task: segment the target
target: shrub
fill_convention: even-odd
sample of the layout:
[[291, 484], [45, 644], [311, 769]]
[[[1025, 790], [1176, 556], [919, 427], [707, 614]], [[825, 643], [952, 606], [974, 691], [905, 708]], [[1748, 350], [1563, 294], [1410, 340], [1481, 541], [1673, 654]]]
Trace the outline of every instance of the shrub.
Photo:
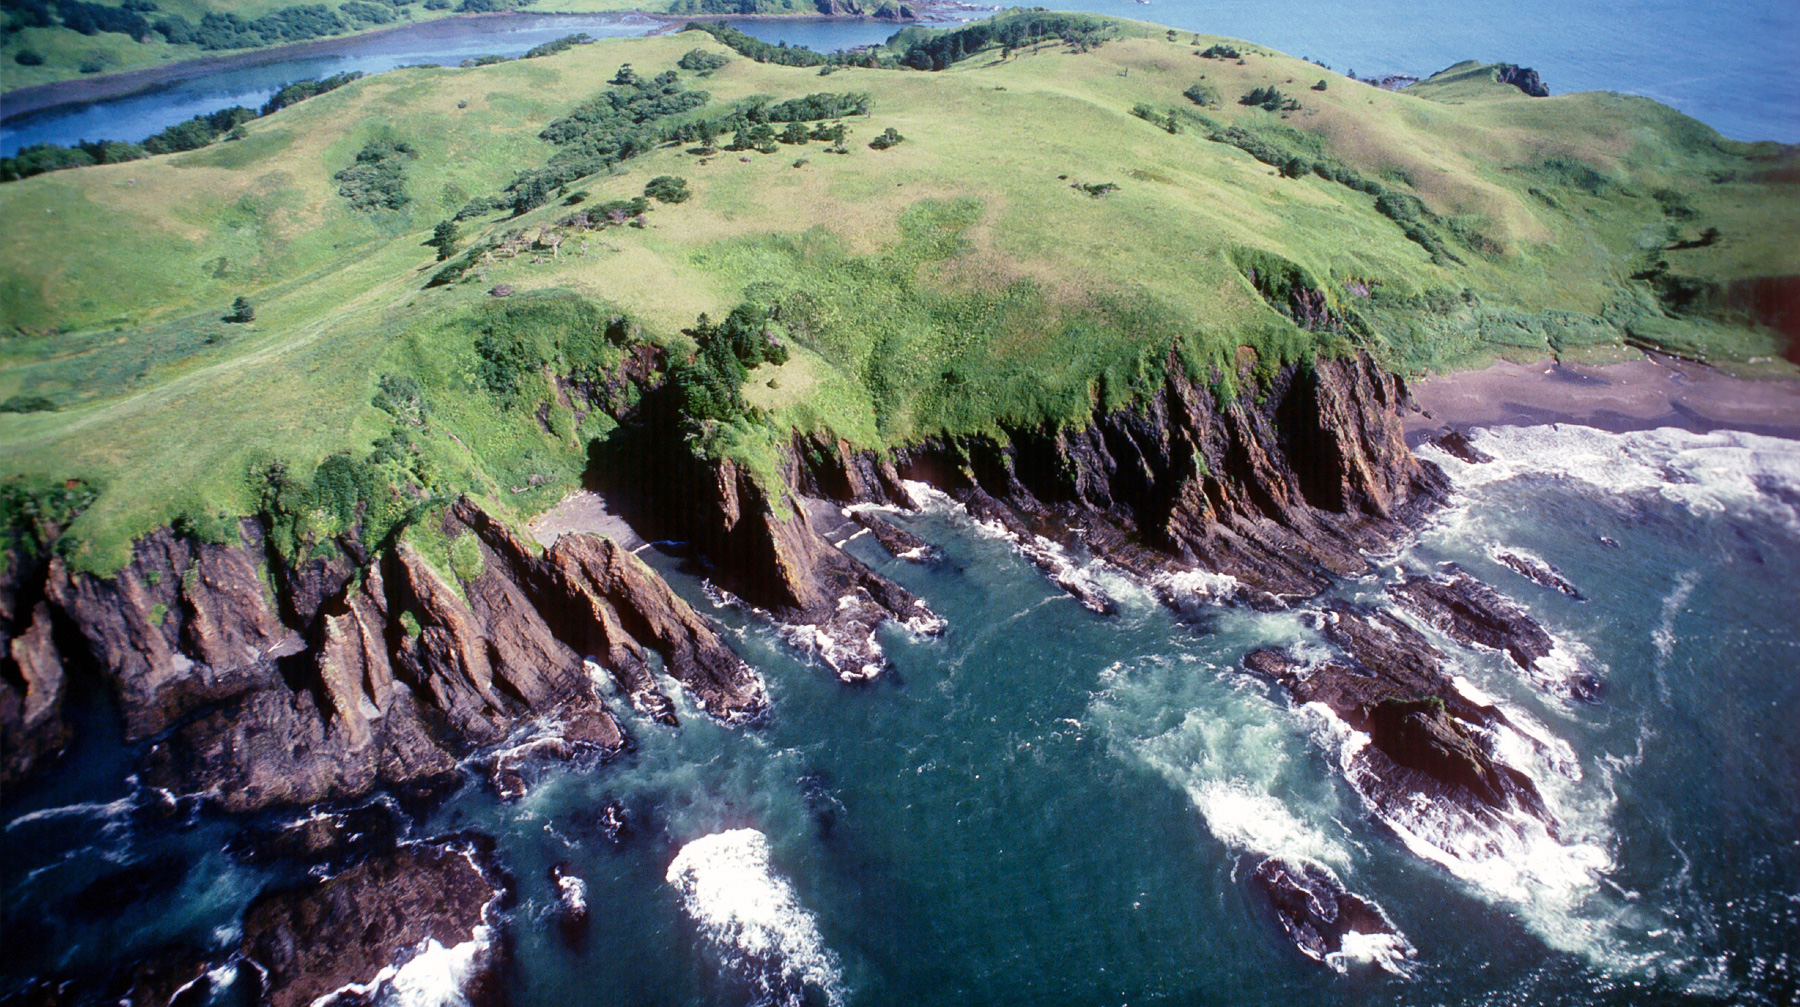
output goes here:
[[1233, 47], [1221, 44], [1215, 44], [1199, 54], [1202, 58], [1215, 59], [1241, 59], [1241, 53]]
[[666, 203], [680, 203], [690, 198], [691, 193], [688, 189], [686, 180], [677, 176], [664, 175], [653, 178], [644, 189], [645, 196]]
[[725, 66], [730, 60], [726, 57], [697, 48], [689, 51], [681, 57], [676, 66], [683, 69], [693, 71], [708, 72]]
[[244, 295], [239, 295], [233, 303], [231, 312], [223, 320], [234, 323], [248, 323], [254, 320], [255, 316], [254, 308], [250, 301]]
[[57, 407], [53, 401], [46, 397], [33, 395], [16, 394], [0, 402], [0, 413], [23, 413], [55, 411]]
[[871, 148], [878, 150], [885, 150], [897, 145], [905, 139], [891, 125], [867, 145]]
[[1312, 90], [1322, 92], [1328, 90], [1328, 84], [1326, 80], [1322, 78], [1310, 87]]
[[397, 210], [411, 200], [404, 188], [404, 162], [417, 156], [416, 150], [408, 143], [382, 139], [370, 140], [359, 152], [354, 164], [336, 173], [332, 178], [340, 183], [339, 194], [349, 200], [352, 206], [359, 211]]
[[45, 56], [33, 50], [26, 49], [18, 52], [14, 58], [16, 63], [23, 66], [35, 66], [42, 65], [45, 61]]
[[443, 261], [451, 257], [456, 252], [456, 245], [460, 237], [458, 226], [454, 220], [445, 220], [435, 226], [432, 239], [428, 243], [437, 250], [438, 261]]
[[1217, 105], [1219, 101], [1218, 92], [1211, 86], [1204, 84], [1197, 83], [1184, 90], [1183, 95], [1195, 104], [1204, 107]]

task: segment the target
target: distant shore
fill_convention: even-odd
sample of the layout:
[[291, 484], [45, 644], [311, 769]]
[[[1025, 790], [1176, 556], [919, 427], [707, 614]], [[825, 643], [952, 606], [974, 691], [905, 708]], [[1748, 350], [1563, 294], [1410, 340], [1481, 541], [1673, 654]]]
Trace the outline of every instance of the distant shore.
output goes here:
[[[549, 12], [509, 11], [453, 15], [429, 20], [390, 25], [308, 41], [195, 58], [114, 73], [68, 79], [16, 89], [0, 95], [0, 123], [48, 109], [134, 95], [172, 83], [229, 70], [276, 62], [402, 31], [427, 32], [435, 26], [478, 20], [617, 17], [621, 22], [636, 18], [663, 26], [646, 34], [665, 34], [690, 21], [753, 20], [786, 21], [882, 21], [865, 15], [785, 14], [675, 14], [638, 10], [588, 12]], [[896, 32], [907, 25], [953, 22], [958, 14], [988, 13], [1001, 9], [955, 0], [908, 0], [921, 16], [915, 21], [888, 21]]]
[[1497, 363], [1485, 369], [1438, 375], [1408, 383], [1414, 406], [1403, 418], [1408, 442], [1416, 444], [1447, 429], [1508, 425], [1578, 424], [1619, 432], [1672, 426], [1702, 433], [1725, 428], [1800, 441], [1800, 378], [1739, 379], [1703, 364], [1648, 354], [1630, 362], [1593, 366], [1540, 361], [1531, 364]]

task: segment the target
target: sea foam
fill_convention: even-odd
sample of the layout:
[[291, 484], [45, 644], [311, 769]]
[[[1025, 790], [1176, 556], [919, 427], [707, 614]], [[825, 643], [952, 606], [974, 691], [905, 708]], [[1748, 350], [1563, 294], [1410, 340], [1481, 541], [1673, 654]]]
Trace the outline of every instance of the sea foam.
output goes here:
[[686, 844], [670, 864], [665, 878], [681, 895], [683, 908], [721, 957], [726, 968], [750, 982], [757, 993], [757, 1005], [797, 1007], [805, 1002], [805, 987], [817, 989], [833, 1007], [843, 1004], [843, 978], [836, 955], [825, 946], [814, 917], [800, 904], [790, 883], [772, 868], [767, 837], [753, 829], [736, 829], [701, 837]]

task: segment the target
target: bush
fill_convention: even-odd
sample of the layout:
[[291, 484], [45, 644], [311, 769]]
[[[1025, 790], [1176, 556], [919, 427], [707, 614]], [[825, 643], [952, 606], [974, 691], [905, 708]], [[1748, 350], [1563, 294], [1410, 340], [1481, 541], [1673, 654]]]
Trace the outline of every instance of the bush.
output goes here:
[[339, 194], [349, 200], [353, 207], [360, 211], [397, 210], [411, 200], [404, 188], [404, 162], [417, 156], [416, 150], [408, 143], [379, 139], [369, 141], [358, 154], [354, 164], [336, 173], [333, 178], [340, 183]]
[[46, 397], [33, 395], [16, 394], [0, 402], [0, 413], [23, 413], [55, 411], [57, 407], [53, 401]]
[[884, 150], [900, 144], [904, 139], [891, 125], [867, 145], [871, 148], [877, 150]]
[[254, 320], [255, 316], [254, 306], [244, 295], [240, 295], [234, 300], [230, 314], [226, 315], [224, 320], [233, 323], [248, 323]]
[[1312, 90], [1322, 92], [1328, 90], [1328, 82], [1322, 78], [1310, 87]]
[[1204, 84], [1196, 83], [1184, 91], [1183, 95], [1195, 104], [1203, 107], [1214, 106], [1218, 104], [1219, 98], [1218, 92], [1211, 86]]
[[1202, 58], [1215, 59], [1241, 59], [1241, 53], [1233, 47], [1221, 44], [1215, 44], [1199, 54]]
[[33, 50], [26, 49], [18, 52], [14, 58], [16, 63], [23, 66], [35, 66], [42, 65], [45, 61], [45, 56]]
[[666, 203], [680, 203], [690, 198], [691, 193], [688, 189], [686, 180], [677, 176], [663, 175], [653, 178], [646, 186], [644, 192], [645, 196]]
[[729, 58], [697, 48], [689, 51], [681, 57], [676, 65], [682, 69], [693, 71], [708, 72], [723, 67], [729, 62]]

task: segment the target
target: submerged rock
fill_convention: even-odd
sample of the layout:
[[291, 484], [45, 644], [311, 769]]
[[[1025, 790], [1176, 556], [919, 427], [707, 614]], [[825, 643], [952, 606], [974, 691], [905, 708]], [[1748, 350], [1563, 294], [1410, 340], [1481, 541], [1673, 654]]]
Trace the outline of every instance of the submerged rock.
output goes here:
[[1516, 810], [1555, 826], [1531, 777], [1499, 760], [1488, 737], [1493, 728], [1507, 721], [1501, 710], [1471, 702], [1442, 668], [1443, 655], [1424, 636], [1388, 611], [1333, 601], [1321, 615], [1321, 632], [1343, 654], [1309, 667], [1288, 651], [1264, 648], [1245, 655], [1244, 668], [1281, 683], [1297, 705], [1320, 703], [1351, 729], [1368, 735], [1369, 744], [1357, 753], [1359, 774], [1351, 781], [1378, 807], [1402, 807], [1414, 796], [1446, 799], [1473, 818], [1489, 821]]
[[558, 930], [565, 944], [573, 950], [578, 950], [584, 945], [590, 920], [587, 885], [583, 879], [573, 874], [566, 863], [559, 863], [550, 868], [549, 874], [558, 902], [555, 915]]
[[1540, 586], [1552, 589], [1578, 601], [1586, 600], [1581, 592], [1554, 567], [1537, 558], [1509, 551], [1500, 551], [1495, 556], [1496, 560]]

